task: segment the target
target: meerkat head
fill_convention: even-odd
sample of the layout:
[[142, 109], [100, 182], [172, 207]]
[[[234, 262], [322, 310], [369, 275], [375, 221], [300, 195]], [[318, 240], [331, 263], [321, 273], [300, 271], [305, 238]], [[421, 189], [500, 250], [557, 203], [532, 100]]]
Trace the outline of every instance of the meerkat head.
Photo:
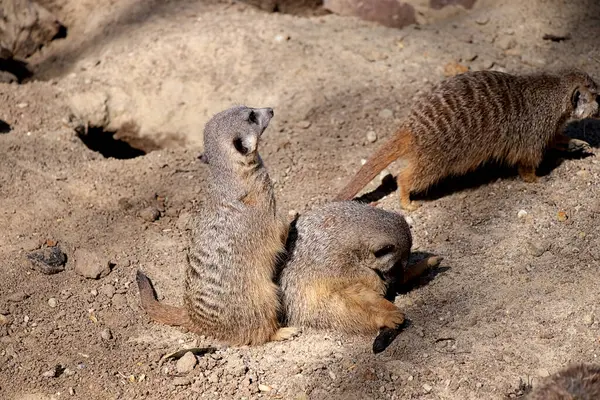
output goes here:
[[236, 106], [221, 112], [212, 117], [206, 125], [204, 132], [204, 152], [202, 156], [202, 161], [210, 165], [219, 164], [229, 165], [234, 164], [248, 164], [259, 160], [258, 149], [259, 139], [267, 127], [274, 113], [272, 108], [252, 108], [244, 106]]
[[597, 115], [599, 110], [598, 97], [599, 93], [597, 85], [589, 75], [583, 72], [575, 70], [572, 70], [565, 73], [565, 77], [569, 84], [569, 98], [567, 102], [567, 108], [570, 112], [570, 118], [577, 120], [593, 117]]

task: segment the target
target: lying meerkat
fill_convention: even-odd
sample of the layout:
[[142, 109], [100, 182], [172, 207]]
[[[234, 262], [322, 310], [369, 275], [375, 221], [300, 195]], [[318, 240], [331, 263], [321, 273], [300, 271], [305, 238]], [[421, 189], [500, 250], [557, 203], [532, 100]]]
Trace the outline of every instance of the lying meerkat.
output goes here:
[[207, 200], [195, 224], [185, 277], [184, 307], [175, 307], [162, 304], [156, 300], [150, 280], [138, 270], [137, 278], [142, 306], [152, 319], [165, 324], [182, 326], [193, 332], [209, 336], [232, 345], [255, 345], [288, 338], [297, 331], [293, 327], [279, 328], [280, 302], [278, 286], [274, 282], [276, 264], [284, 252], [289, 225], [278, 215], [271, 181], [258, 152], [258, 144], [273, 115], [272, 108], [249, 108], [241, 105], [216, 114], [206, 125], [204, 133], [204, 150], [203, 159], [209, 170]]
[[335, 200], [350, 200], [367, 184], [392, 162], [400, 157], [408, 163], [397, 176], [402, 209], [415, 210], [420, 205], [410, 200], [410, 193], [424, 191], [442, 179], [451, 176], [459, 176], [476, 169], [486, 163], [494, 161], [517, 167], [520, 175], [525, 182], [536, 182], [536, 169], [541, 163], [545, 150], [549, 147], [570, 151], [590, 151], [590, 145], [583, 141], [569, 138], [562, 133], [567, 122], [593, 116], [598, 112], [597, 85], [587, 73], [574, 70], [567, 70], [557, 74], [542, 73], [519, 76], [493, 71], [468, 72], [443, 81], [416, 101], [410, 111], [408, 118], [393, 137], [374, 153], [353, 178], [337, 195]]
[[600, 366], [596, 365], [577, 364], [568, 367], [550, 376], [543, 385], [535, 389], [525, 397], [528, 400], [596, 400], [600, 399]]
[[[431, 257], [407, 268], [412, 242], [409, 226], [401, 215], [363, 204], [348, 201], [330, 203], [299, 216], [288, 238], [288, 259], [280, 274], [280, 283], [287, 320], [290, 325], [337, 330], [350, 333], [373, 334], [382, 329], [389, 329], [396, 332], [406, 317], [395, 304], [384, 297], [388, 289], [398, 283], [407, 283], [440, 263], [442, 257]], [[383, 333], [387, 338], [378, 339], [384, 342], [373, 346], [375, 352], [382, 351], [396, 336]]]

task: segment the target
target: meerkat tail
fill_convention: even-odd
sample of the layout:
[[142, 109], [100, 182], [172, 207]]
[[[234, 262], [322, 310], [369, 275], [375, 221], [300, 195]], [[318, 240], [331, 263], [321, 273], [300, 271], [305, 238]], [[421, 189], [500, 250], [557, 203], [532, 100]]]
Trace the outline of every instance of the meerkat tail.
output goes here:
[[333, 201], [340, 201], [351, 200], [357, 193], [380, 173], [384, 169], [390, 164], [408, 151], [411, 140], [411, 134], [408, 129], [404, 128], [393, 135], [393, 137], [378, 149], [360, 169], [352, 179], [338, 194]]
[[156, 298], [156, 293], [150, 280], [145, 274], [138, 270], [136, 275], [136, 279], [140, 295], [141, 306], [150, 317], [154, 321], [168, 325], [177, 326], [189, 327], [191, 323], [186, 310], [182, 307], [178, 307], [161, 304]]

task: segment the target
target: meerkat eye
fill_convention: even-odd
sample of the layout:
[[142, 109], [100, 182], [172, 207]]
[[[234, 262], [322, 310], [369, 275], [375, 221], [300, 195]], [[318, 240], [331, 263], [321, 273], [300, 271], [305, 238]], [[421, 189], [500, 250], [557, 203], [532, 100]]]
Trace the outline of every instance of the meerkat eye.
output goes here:
[[241, 138], [236, 138], [235, 140], [234, 138], [233, 144], [235, 148], [240, 154], [245, 155], [248, 153], [248, 149], [245, 147]]
[[395, 248], [395, 246], [393, 245], [386, 245], [379, 249], [373, 252], [373, 253], [376, 258], [380, 258], [394, 252]]
[[258, 121], [256, 113], [254, 111], [250, 111], [248, 119], [249, 122], [254, 124], [258, 124]]

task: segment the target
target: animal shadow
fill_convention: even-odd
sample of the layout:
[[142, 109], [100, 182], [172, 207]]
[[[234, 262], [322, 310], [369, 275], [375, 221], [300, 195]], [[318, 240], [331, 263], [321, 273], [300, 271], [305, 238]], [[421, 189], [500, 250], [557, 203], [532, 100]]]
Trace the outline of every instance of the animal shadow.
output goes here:
[[600, 148], [600, 119], [596, 118], [588, 118], [582, 120], [573, 122], [567, 125], [565, 129], [565, 135], [575, 139], [583, 140], [590, 144], [594, 148]]

